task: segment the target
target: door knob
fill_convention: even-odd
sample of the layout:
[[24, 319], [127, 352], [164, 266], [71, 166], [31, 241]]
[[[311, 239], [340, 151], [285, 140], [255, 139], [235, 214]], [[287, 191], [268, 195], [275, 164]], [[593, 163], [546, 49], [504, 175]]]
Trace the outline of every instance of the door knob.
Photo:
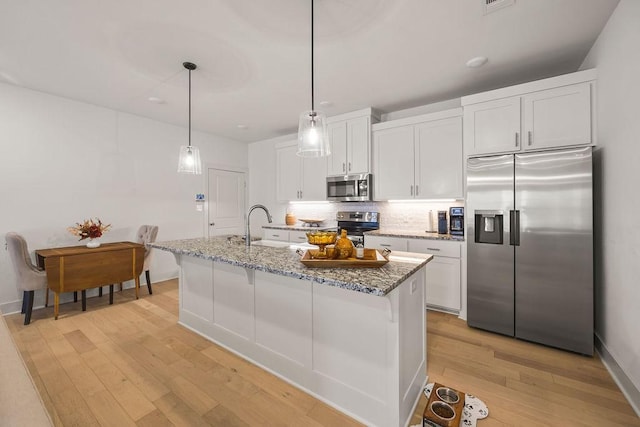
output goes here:
[[215, 224], [216, 223], [213, 222], [209, 223], [209, 226], [214, 226]]

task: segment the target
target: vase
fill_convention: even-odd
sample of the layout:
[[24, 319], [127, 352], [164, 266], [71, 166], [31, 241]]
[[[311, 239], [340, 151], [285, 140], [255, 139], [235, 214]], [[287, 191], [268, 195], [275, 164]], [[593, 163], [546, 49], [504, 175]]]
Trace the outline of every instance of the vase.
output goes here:
[[86, 243], [86, 247], [91, 248], [98, 248], [101, 244], [98, 238], [89, 238], [89, 241]]

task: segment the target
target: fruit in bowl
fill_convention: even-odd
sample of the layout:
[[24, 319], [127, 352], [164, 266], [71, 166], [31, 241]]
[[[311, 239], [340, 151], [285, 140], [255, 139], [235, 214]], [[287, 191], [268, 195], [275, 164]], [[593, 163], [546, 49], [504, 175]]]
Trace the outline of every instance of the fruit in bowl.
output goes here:
[[323, 246], [333, 244], [336, 242], [337, 232], [333, 231], [315, 231], [311, 232], [307, 232], [306, 234], [308, 242], [313, 245]]

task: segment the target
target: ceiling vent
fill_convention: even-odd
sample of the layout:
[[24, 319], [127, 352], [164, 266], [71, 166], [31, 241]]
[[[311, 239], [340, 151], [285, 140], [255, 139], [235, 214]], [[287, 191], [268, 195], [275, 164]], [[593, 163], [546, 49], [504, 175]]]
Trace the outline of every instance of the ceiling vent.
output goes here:
[[515, 0], [482, 0], [483, 6], [483, 14], [485, 15], [496, 11], [512, 5], [515, 3]]

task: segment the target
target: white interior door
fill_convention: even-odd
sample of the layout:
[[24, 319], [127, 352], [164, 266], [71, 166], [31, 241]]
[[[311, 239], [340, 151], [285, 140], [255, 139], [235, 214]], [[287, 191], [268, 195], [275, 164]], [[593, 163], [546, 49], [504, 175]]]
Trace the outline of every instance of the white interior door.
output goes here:
[[213, 236], [229, 234], [243, 234], [245, 205], [246, 180], [245, 173], [241, 172], [209, 168], [208, 171], [208, 235]]

